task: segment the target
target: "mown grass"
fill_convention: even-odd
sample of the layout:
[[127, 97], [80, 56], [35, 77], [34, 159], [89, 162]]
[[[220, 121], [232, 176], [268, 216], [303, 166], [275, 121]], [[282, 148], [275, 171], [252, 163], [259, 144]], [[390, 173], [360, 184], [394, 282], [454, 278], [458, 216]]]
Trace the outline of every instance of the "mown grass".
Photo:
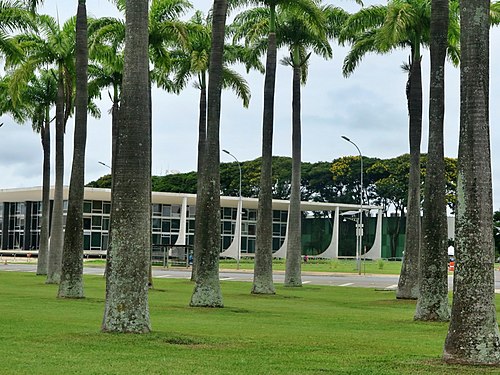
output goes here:
[[[357, 265], [355, 260], [349, 259], [335, 259], [329, 260], [323, 259], [319, 260], [313, 259], [309, 259], [307, 263], [302, 263], [302, 272], [326, 272], [353, 273], [357, 273]], [[380, 260], [374, 261], [368, 260], [361, 262], [362, 273], [371, 274], [399, 274], [401, 269], [401, 261], [396, 261]], [[236, 260], [230, 259], [220, 260], [220, 269], [237, 269], [237, 264]], [[247, 270], [253, 270], [254, 266], [254, 262], [253, 258], [244, 258], [240, 260], [240, 269]], [[273, 269], [277, 271], [285, 271], [285, 260], [275, 259], [273, 262]], [[95, 259], [84, 262], [88, 265], [99, 266], [105, 266], [105, 260]]]
[[[327, 272], [350, 273], [357, 273], [357, 265], [356, 260], [350, 259], [333, 259], [329, 260], [325, 259], [317, 259], [309, 258], [307, 263], [303, 262], [301, 266], [303, 272]], [[376, 261], [366, 260], [367, 261], [361, 260], [361, 267], [362, 273], [373, 274], [399, 274], [401, 269], [401, 261], [396, 261], [380, 260]], [[236, 269], [237, 265], [236, 260], [229, 259], [220, 261], [220, 268]], [[254, 262], [252, 258], [245, 258], [240, 260], [240, 268], [253, 270]], [[279, 271], [284, 271], [286, 261], [283, 259], [275, 259], [273, 262], [273, 269]]]
[[414, 302], [396, 300], [393, 292], [382, 292], [369, 289], [320, 286], [305, 286], [301, 288], [285, 288], [278, 284], [276, 296], [255, 296], [249, 294], [250, 283], [222, 282], [225, 305], [224, 309], [193, 308], [187, 307], [193, 286], [189, 280], [155, 279], [155, 289], [150, 292], [150, 308], [153, 333], [145, 335], [100, 334], [104, 302], [104, 279], [97, 276], [85, 276], [86, 299], [64, 300], [55, 298], [57, 286], [43, 284], [45, 278], [26, 273], [0, 272], [0, 374], [287, 374], [463, 374], [498, 373], [498, 369], [483, 367], [449, 366], [441, 362], [442, 349], [447, 330], [447, 323], [413, 323]]

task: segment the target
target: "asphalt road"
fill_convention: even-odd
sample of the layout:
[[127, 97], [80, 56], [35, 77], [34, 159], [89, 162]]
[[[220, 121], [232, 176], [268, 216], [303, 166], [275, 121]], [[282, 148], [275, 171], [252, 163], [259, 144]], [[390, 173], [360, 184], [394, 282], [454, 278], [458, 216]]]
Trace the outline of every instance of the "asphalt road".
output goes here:
[[[342, 287], [360, 287], [387, 290], [395, 290], [397, 286], [399, 275], [378, 275], [368, 274], [364, 275], [333, 273], [302, 273], [302, 284], [339, 286]], [[191, 275], [190, 269], [174, 268], [163, 269], [154, 267], [153, 272], [153, 278], [183, 278], [190, 279]], [[253, 278], [253, 272], [245, 270], [238, 271], [234, 270], [220, 270], [220, 281], [237, 281], [252, 282]], [[36, 272], [36, 263], [0, 263], [0, 272]], [[103, 267], [86, 267], [84, 269], [84, 274], [97, 275], [103, 275], [104, 271]], [[274, 272], [273, 278], [275, 283], [283, 283], [284, 279], [284, 272]], [[500, 273], [495, 271], [496, 280], [500, 280]], [[500, 290], [500, 281], [496, 281], [496, 289]], [[452, 286], [452, 275], [449, 279], [450, 290]]]

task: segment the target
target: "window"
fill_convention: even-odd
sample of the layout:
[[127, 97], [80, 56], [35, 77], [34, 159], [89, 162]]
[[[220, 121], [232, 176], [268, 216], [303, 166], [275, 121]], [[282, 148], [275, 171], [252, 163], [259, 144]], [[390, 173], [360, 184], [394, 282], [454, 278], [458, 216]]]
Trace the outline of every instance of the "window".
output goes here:
[[224, 221], [223, 224], [222, 232], [225, 234], [231, 234], [232, 232], [232, 223], [229, 221]]
[[153, 218], [152, 222], [153, 230], [154, 231], [160, 231], [161, 229], [161, 219], [159, 218]]
[[106, 217], [103, 217], [102, 222], [102, 229], [105, 230], [109, 230], [109, 228], [110, 218]]
[[153, 215], [156, 216], [161, 216], [161, 212], [162, 212], [161, 208], [161, 204], [153, 204], [152, 211]]
[[91, 249], [101, 249], [101, 233], [99, 232], [92, 232], [91, 235]]
[[248, 216], [248, 220], [251, 221], [256, 221], [257, 213], [257, 211], [255, 210], [249, 210]]
[[171, 228], [172, 232], [178, 232], [180, 228], [180, 220], [172, 220], [171, 223]]
[[171, 206], [172, 208], [172, 217], [180, 217], [181, 210], [181, 206], [179, 205], [173, 205]]
[[83, 218], [83, 229], [86, 230], [90, 230], [91, 228], [91, 218]]
[[102, 217], [100, 216], [92, 216], [92, 229], [101, 229], [102, 225]]
[[101, 201], [92, 201], [92, 211], [95, 212], [102, 213], [103, 206], [103, 202]]
[[92, 205], [90, 201], [84, 201], [83, 210], [84, 213], [91, 213]]
[[84, 237], [84, 250], [90, 250], [90, 234], [85, 234]]
[[162, 220], [162, 232], [170, 232], [170, 220]]

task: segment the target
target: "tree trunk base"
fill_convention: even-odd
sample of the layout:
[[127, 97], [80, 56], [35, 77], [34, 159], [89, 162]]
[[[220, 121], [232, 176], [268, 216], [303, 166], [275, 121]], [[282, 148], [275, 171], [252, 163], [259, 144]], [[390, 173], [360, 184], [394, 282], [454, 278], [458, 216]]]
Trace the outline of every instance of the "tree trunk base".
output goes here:
[[273, 284], [269, 285], [259, 284], [254, 284], [252, 288], [251, 294], [257, 294], [272, 295], [276, 294], [276, 292]]
[[215, 288], [207, 286], [196, 285], [190, 303], [190, 307], [203, 307], [222, 308], [224, 307], [223, 300], [220, 288]]

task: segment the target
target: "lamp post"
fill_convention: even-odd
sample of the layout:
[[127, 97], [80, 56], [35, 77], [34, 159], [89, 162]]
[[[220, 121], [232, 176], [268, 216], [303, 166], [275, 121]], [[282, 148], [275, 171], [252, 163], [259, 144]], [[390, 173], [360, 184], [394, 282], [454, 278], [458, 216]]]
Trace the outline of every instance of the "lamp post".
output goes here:
[[111, 167], [105, 163], [100, 161], [98, 161], [98, 163], [110, 169], [111, 171]]
[[345, 140], [355, 146], [360, 156], [361, 171], [360, 174], [360, 202], [359, 217], [359, 221], [356, 225], [356, 235], [357, 239], [356, 246], [356, 255], [358, 274], [361, 275], [361, 255], [362, 249], [363, 227], [362, 213], [363, 209], [363, 159], [362, 154], [358, 146], [346, 136], [340, 136]]
[[231, 153], [224, 149], [222, 151], [227, 154], [231, 156], [237, 162], [239, 169], [239, 198], [237, 211], [236, 224], [235, 233], [237, 244], [237, 269], [240, 269], [241, 245], [241, 226], [242, 204], [242, 173], [241, 164], [237, 158]]

